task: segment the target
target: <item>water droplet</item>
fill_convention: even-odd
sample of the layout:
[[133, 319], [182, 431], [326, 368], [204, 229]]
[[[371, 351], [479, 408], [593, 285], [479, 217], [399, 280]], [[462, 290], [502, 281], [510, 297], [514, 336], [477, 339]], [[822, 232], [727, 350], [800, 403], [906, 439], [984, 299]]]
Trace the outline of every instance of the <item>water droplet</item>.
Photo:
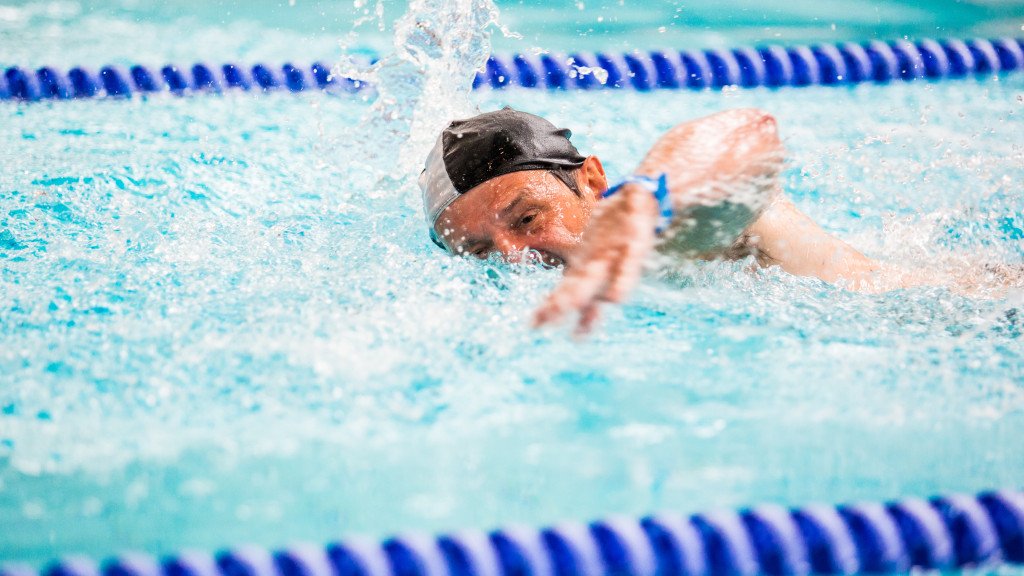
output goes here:
[[32, 500], [24, 503], [22, 507], [22, 513], [25, 518], [31, 520], [37, 520], [42, 518], [45, 516], [46, 510], [45, 505], [41, 502], [37, 500]]

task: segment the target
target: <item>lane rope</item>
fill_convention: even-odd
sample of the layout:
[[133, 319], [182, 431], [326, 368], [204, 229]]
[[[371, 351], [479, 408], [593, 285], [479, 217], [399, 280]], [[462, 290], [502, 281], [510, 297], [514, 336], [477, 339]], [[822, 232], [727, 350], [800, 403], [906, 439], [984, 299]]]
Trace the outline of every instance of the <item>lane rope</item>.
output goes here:
[[[493, 55], [474, 79], [473, 89], [499, 89], [510, 88], [560, 90], [627, 89], [642, 91], [661, 89], [720, 89], [727, 86], [771, 88], [948, 79], [1024, 70], [1024, 39], [1002, 38], [996, 39], [934, 40], [825, 44], [786, 47], [775, 45], [729, 49], [635, 52], [620, 54], [594, 53]], [[259, 63], [247, 67], [232, 63], [214, 66], [199, 62], [189, 67], [103, 66], [96, 70], [77, 66], [66, 72], [45, 65], [34, 71], [12, 65], [0, 74], [0, 100], [34, 101], [102, 97], [117, 99], [164, 92], [177, 95], [218, 93], [233, 90], [255, 92], [279, 91], [300, 92], [315, 90], [350, 93], [366, 88], [365, 84], [352, 79], [333, 77], [327, 64], [318, 61], [306, 67], [291, 63], [275, 66]]]
[[510, 527], [488, 533], [468, 531], [434, 537], [412, 534], [400, 535], [378, 542], [355, 538], [318, 546], [301, 544], [273, 551], [251, 546], [227, 549], [213, 554], [186, 552], [161, 558], [135, 553], [124, 554], [99, 563], [83, 557], [67, 557], [38, 570], [23, 566], [0, 566], [0, 576], [725, 576], [908, 573], [915, 570], [946, 571], [974, 567], [992, 568], [1001, 564], [1024, 564], [1024, 490], [987, 491], [976, 496], [957, 494], [923, 500], [911, 498], [889, 503], [862, 503], [836, 506], [814, 505], [789, 510], [770, 504], [737, 511], [722, 511], [689, 515], [665, 513], [637, 519], [618, 517], [587, 523], [564, 523], [541, 529]]

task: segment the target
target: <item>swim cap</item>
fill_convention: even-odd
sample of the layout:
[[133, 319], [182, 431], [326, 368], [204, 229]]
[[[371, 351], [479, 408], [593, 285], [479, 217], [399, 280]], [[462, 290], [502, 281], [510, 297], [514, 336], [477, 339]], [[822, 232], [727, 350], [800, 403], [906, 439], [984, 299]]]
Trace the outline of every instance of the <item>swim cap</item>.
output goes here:
[[501, 110], [480, 114], [468, 119], [453, 121], [441, 134], [427, 158], [424, 169], [419, 178], [419, 185], [422, 190], [424, 209], [432, 240], [441, 247], [445, 247], [433, 228], [441, 213], [461, 195], [491, 178], [519, 171], [580, 168], [585, 159], [569, 140], [571, 133], [568, 129], [559, 129], [543, 118], [507, 107]]

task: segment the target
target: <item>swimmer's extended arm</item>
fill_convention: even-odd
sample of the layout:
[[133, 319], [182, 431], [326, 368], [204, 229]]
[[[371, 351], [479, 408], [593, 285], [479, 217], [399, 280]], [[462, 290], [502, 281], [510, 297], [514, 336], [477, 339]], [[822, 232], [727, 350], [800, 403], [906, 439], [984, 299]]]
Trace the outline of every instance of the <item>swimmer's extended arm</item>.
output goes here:
[[[677, 211], [691, 217], [677, 219], [675, 235], [660, 245], [661, 251], [674, 251], [696, 258], [741, 257], [753, 252], [760, 263], [777, 265], [793, 275], [816, 277], [828, 282], [845, 282], [853, 289], [871, 289], [879, 286], [884, 271], [879, 264], [824, 230], [794, 205], [781, 191], [777, 179], [784, 153], [774, 119], [768, 114], [752, 108], [725, 112], [676, 127], [661, 138], [638, 168], [638, 172], [652, 174], [661, 170], [669, 173]], [[740, 250], [736, 250], [736, 239], [742, 235], [744, 241]]]
[[[710, 257], [729, 246], [753, 221], [768, 203], [775, 190], [775, 179], [782, 162], [782, 149], [772, 116], [757, 110], [742, 109], [724, 112], [676, 126], [658, 140], [637, 169], [637, 173], [655, 176], [666, 173], [677, 217], [665, 244], [675, 246], [692, 257]], [[562, 282], [537, 311], [534, 325], [553, 323], [572, 310], [580, 313], [579, 331], [586, 332], [597, 318], [600, 302], [621, 302], [638, 281], [643, 265], [658, 240], [654, 237], [658, 204], [647, 190], [637, 185], [627, 185], [617, 194], [599, 203], [584, 236], [582, 248], [569, 264]], [[691, 225], [708, 221], [699, 210], [722, 206], [726, 196], [741, 210], [716, 211], [712, 216], [718, 220], [713, 235], [700, 231]]]
[[[654, 238], [658, 206], [648, 191], [637, 185], [624, 186], [621, 192], [600, 203], [587, 229], [580, 254], [571, 261], [562, 282], [535, 314], [536, 326], [555, 322], [572, 310], [580, 313], [578, 332], [587, 332], [596, 320], [601, 302], [622, 302], [638, 281], [645, 260], [656, 245], [664, 252], [675, 252], [690, 258], [736, 257], [754, 253], [760, 262], [778, 265], [791, 274], [817, 277], [829, 282], [846, 281], [855, 289], [870, 289], [877, 284], [882, 267], [844, 242], [828, 234], [782, 195], [777, 180], [784, 152], [777, 133], [775, 120], [769, 114], [755, 109], [743, 109], [724, 112], [677, 126], [658, 139], [636, 171], [652, 177], [666, 172], [677, 218], [663, 240]], [[737, 238], [743, 238], [741, 249], [737, 250]]]
[[[747, 109], [727, 112], [677, 127], [664, 136], [645, 159], [639, 170], [648, 173], [668, 168], [675, 179], [673, 190], [678, 209], [692, 216], [677, 222], [678, 232], [660, 246], [664, 252], [676, 251], [695, 258], [740, 257], [753, 253], [761, 264], [778, 265], [790, 274], [815, 277], [831, 283], [843, 281], [852, 289], [873, 289], [882, 281], [882, 267], [843, 241], [831, 235], [798, 209], [781, 191], [776, 177], [782, 165], [783, 150], [773, 117], [759, 110]], [[739, 247], [736, 240], [743, 235]]]
[[671, 228], [659, 244], [660, 250], [690, 258], [709, 259], [722, 256], [757, 218], [778, 193], [777, 178], [784, 159], [784, 150], [778, 135], [775, 119], [771, 115], [756, 109], [737, 109], [723, 112], [676, 126], [657, 141], [637, 168], [636, 173], [654, 176], [667, 173], [676, 215]]

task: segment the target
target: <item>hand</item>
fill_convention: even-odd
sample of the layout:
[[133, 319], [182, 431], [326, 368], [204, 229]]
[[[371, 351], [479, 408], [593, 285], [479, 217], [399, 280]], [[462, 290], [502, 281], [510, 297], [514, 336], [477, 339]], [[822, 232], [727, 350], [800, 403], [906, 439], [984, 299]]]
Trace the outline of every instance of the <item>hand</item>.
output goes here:
[[621, 303], [639, 280], [644, 262], [654, 245], [658, 205], [651, 193], [638, 185], [626, 185], [616, 194], [598, 203], [591, 221], [584, 234], [582, 246], [567, 264], [567, 269], [561, 282], [534, 314], [533, 326], [538, 327], [559, 321], [570, 311], [580, 312], [576, 335], [588, 334], [599, 317], [599, 307], [602, 302]]

